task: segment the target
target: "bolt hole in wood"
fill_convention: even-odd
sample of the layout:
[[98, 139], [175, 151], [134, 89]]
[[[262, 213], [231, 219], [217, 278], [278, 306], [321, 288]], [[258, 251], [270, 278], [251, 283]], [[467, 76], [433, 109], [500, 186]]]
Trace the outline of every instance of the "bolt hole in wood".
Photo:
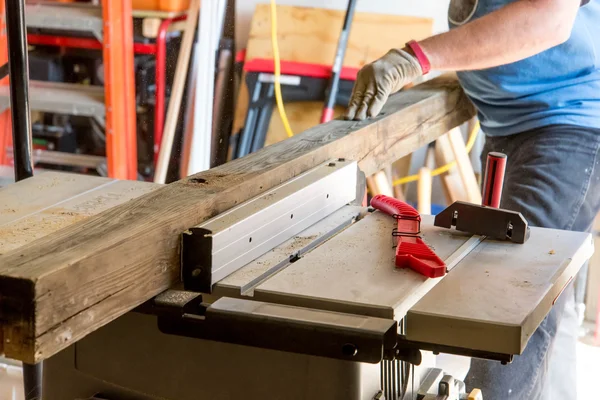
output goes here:
[[208, 182], [205, 179], [201, 178], [193, 178], [189, 179], [189, 182], [194, 183], [206, 184]]
[[192, 277], [196, 278], [200, 276], [202, 272], [202, 269], [201, 268], [197, 268], [192, 271]]

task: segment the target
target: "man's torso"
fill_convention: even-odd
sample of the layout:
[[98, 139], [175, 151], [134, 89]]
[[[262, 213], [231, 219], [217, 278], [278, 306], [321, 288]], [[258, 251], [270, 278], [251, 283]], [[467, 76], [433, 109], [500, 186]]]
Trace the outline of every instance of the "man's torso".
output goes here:
[[[558, 124], [570, 124], [588, 127], [600, 128], [600, 0], [584, 0], [576, 18], [571, 37], [564, 43], [534, 56], [511, 64], [477, 71], [459, 72], [458, 76], [463, 87], [478, 109], [481, 122], [484, 130], [488, 135], [500, 136], [513, 134], [543, 126]], [[448, 15], [449, 26], [453, 28], [490, 13], [516, 0], [451, 0]]]

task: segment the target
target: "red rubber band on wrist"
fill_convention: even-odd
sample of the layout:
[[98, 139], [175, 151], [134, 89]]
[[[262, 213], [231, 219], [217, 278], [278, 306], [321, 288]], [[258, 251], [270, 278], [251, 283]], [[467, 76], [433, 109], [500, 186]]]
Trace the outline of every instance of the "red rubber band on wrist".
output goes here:
[[431, 70], [431, 66], [430, 62], [419, 44], [414, 40], [412, 40], [405, 44], [412, 50], [416, 57], [422, 69], [423, 75], [427, 74]]

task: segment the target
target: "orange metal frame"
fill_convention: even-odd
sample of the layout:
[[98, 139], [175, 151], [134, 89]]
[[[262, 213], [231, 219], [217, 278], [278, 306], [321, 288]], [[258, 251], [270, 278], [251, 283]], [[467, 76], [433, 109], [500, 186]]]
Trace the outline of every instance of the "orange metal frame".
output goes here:
[[[104, 31], [103, 50], [105, 81], [106, 115], [106, 152], [109, 178], [137, 180], [137, 146], [135, 80], [133, 34], [133, 24], [130, 0], [103, 0], [103, 9]], [[10, 113], [8, 110], [0, 114], [0, 165], [8, 165], [7, 148], [12, 145]], [[5, 27], [4, 0], [0, 0], [0, 66], [8, 61]], [[8, 77], [0, 81], [0, 85], [8, 85]]]
[[134, 68], [133, 53], [133, 24], [130, 0], [103, 0], [104, 40], [103, 56], [104, 60], [106, 111], [106, 148], [109, 176], [118, 179], [137, 179], [137, 149]]
[[[8, 165], [7, 148], [12, 145], [12, 137], [11, 132], [12, 130], [10, 114], [10, 110], [6, 110], [0, 114], [0, 165]], [[0, 65], [4, 65], [8, 60], [7, 41], [5, 19], [5, 7], [4, 0], [0, 0]], [[0, 81], [0, 85], [4, 86], [8, 84], [8, 76]]]

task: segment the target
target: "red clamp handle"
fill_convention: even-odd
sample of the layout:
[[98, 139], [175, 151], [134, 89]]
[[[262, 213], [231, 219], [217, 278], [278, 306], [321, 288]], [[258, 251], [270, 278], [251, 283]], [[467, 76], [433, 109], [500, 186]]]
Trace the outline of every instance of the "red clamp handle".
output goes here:
[[445, 275], [446, 271], [446, 265], [424, 241], [419, 237], [421, 217], [418, 211], [407, 203], [394, 198], [383, 195], [377, 195], [372, 198], [371, 202], [371, 206], [396, 218], [398, 222], [398, 227], [394, 235], [399, 237], [396, 251], [395, 262], [396, 268], [409, 268], [429, 278], [437, 278]]
[[507, 156], [505, 154], [497, 152], [490, 152], [487, 156], [487, 161], [486, 165], [484, 182], [483, 186], [482, 205], [499, 209], [500, 205], [507, 160]]
[[398, 220], [398, 233], [411, 234], [418, 234], [420, 231], [420, 226], [421, 218], [418, 211], [407, 203], [391, 197], [383, 195], [377, 195], [372, 198], [371, 203], [372, 207], [392, 216]]
[[371, 206], [394, 217], [400, 217], [416, 219], [420, 220], [420, 215], [417, 210], [408, 204], [404, 202], [394, 198], [388, 196], [382, 195], [377, 195], [372, 198], [371, 202]]
[[409, 268], [429, 278], [437, 278], [445, 275], [446, 271], [446, 263], [438, 257], [421, 238], [416, 236], [412, 237], [408, 236], [400, 237], [396, 251], [395, 264], [397, 268]]

